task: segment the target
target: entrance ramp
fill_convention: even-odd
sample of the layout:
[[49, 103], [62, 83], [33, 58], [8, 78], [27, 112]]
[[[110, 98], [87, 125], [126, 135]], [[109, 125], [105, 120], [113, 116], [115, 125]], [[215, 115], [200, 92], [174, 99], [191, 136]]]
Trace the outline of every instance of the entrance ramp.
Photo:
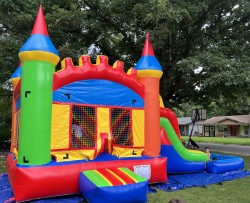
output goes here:
[[81, 171], [79, 179], [79, 188], [81, 193], [86, 200], [91, 203], [101, 203], [105, 202], [112, 203], [142, 203], [147, 202], [147, 193], [148, 179], [144, 178], [133, 172], [130, 169], [123, 167], [119, 168], [106, 168], [91, 170]]

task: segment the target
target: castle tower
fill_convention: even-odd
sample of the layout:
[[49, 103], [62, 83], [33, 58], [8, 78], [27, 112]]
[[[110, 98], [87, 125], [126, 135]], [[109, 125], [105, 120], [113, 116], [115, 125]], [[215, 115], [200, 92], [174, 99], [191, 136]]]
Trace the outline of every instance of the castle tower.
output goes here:
[[160, 114], [159, 91], [159, 82], [162, 75], [163, 74], [161, 66], [158, 61], [155, 57], [151, 42], [149, 40], [149, 34], [147, 34], [142, 54], [142, 56], [135, 67], [137, 71], [137, 76], [139, 81], [145, 85], [145, 100], [144, 98], [145, 104], [145, 147], [144, 154], [148, 156], [159, 156], [160, 152]]
[[47, 163], [51, 161], [50, 150], [51, 128], [52, 97], [52, 88], [53, 74], [55, 71], [55, 66], [59, 61], [58, 53], [51, 41], [49, 37], [41, 5], [30, 37], [21, 48], [19, 52], [19, 57], [22, 63], [21, 92], [20, 130], [18, 157], [18, 163], [26, 165], [38, 165]]

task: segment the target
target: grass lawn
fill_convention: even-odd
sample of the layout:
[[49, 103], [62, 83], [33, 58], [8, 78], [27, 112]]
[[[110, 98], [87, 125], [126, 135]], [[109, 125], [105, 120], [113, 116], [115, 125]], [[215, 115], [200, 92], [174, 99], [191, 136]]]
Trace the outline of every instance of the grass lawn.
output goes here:
[[6, 165], [5, 167], [6, 160], [6, 156], [2, 155], [2, 153], [0, 153], [0, 174], [7, 172], [6, 171]]
[[[199, 187], [195, 187], [177, 191], [175, 192], [168, 192], [162, 191], [157, 189], [157, 193], [148, 195], [148, 203], [168, 203], [168, 201], [174, 198], [178, 198], [186, 201], [186, 203], [229, 203], [233, 202], [246, 203], [250, 202], [249, 196], [250, 184], [250, 176], [243, 179], [238, 179], [236, 180], [223, 182], [223, 185], [218, 185], [216, 184], [210, 185], [206, 188]], [[241, 156], [245, 162], [245, 170], [250, 170], [250, 156]]]
[[[212, 143], [225, 144], [230, 144], [245, 145], [249, 145], [250, 147], [250, 138], [240, 138], [224, 137], [225, 138], [217, 137], [192, 137], [192, 139], [196, 142]], [[183, 141], [188, 141], [188, 136], [183, 136], [181, 137]]]
[[[212, 203], [235, 202], [246, 203], [250, 202], [249, 196], [250, 184], [250, 177], [246, 177], [248, 178], [234, 180], [232, 181], [223, 182], [223, 185], [209, 185], [207, 188], [195, 187], [174, 192], [168, 192], [162, 191], [157, 189], [157, 193], [152, 194], [148, 194], [148, 203], [168, 203], [169, 200], [175, 198], [179, 198], [184, 200], [188, 203]], [[5, 164], [6, 158], [0, 157], [0, 174], [6, 172]], [[245, 169], [250, 170], [250, 156], [241, 156], [245, 161]]]
[[223, 182], [223, 185], [209, 185], [207, 188], [195, 187], [174, 192], [168, 192], [157, 190], [157, 193], [148, 195], [148, 203], [168, 203], [169, 199], [178, 198], [186, 201], [186, 203], [234, 203], [232, 202], [239, 203], [249, 203], [249, 195], [250, 177], [246, 177], [248, 178], [233, 180], [234, 181]]

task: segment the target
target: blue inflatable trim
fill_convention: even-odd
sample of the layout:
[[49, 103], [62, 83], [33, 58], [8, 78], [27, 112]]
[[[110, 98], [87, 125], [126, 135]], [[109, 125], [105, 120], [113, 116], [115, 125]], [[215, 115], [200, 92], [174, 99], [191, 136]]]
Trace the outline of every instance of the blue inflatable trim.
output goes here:
[[16, 102], [16, 110], [20, 108], [21, 104], [20, 100], [21, 102], [20, 97]]
[[162, 68], [160, 64], [156, 58], [155, 56], [142, 56], [138, 62], [135, 67], [136, 70], [157, 70], [162, 71]]
[[41, 51], [53, 53], [58, 56], [60, 56], [59, 55], [56, 49], [52, 43], [49, 37], [41, 34], [34, 34], [29, 37], [29, 38], [21, 48], [19, 51], [20, 54], [20, 52], [31, 51]]
[[207, 162], [206, 165], [206, 171], [209, 173], [221, 173], [226, 172], [239, 170], [244, 168], [244, 162], [243, 158], [235, 156], [226, 155], [218, 154], [211, 154], [211, 161]]
[[[17, 164], [18, 167], [23, 168], [28, 168], [43, 167], [54, 166], [58, 166], [69, 165], [79, 163], [91, 162], [95, 162], [98, 164], [99, 164], [98, 162], [114, 161], [117, 160], [148, 160], [156, 158], [154, 157], [145, 156], [137, 157], [128, 157], [120, 158], [116, 156], [112, 155], [108, 153], [103, 153], [101, 154], [93, 160], [80, 160], [72, 161], [60, 162], [56, 162], [56, 160], [52, 160], [52, 161], [46, 164], [39, 166], [41, 165], [31, 165], [33, 166]], [[164, 156], [159, 156], [157, 157], [161, 158]]]
[[21, 67], [23, 67], [19, 65], [18, 67], [13, 74], [12, 73], [11, 79], [16, 78], [17, 78], [21, 77]]
[[[144, 100], [135, 92], [129, 88], [125, 86], [115, 82], [107, 80], [88, 79], [90, 80], [83, 80], [71, 83], [60, 88], [53, 92], [53, 102], [61, 102], [72, 103], [97, 105], [114, 106], [135, 107], [140, 108], [144, 108]], [[101, 89], [100, 91], [100, 87], [102, 87]]]

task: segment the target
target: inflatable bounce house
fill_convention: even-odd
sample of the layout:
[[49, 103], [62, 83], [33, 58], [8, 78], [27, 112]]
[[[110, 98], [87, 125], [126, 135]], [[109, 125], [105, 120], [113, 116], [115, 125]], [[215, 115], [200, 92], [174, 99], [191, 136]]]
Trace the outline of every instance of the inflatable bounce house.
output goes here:
[[141, 57], [135, 67], [130, 69], [126, 74], [123, 70], [124, 62], [116, 61], [112, 67], [108, 63], [108, 58], [102, 55], [98, 56], [95, 64], [92, 64], [88, 55], [80, 56], [78, 67], [73, 65], [71, 58], [66, 58], [61, 61], [61, 70], [55, 72], [55, 67], [59, 61], [58, 52], [50, 40], [41, 6], [30, 37], [19, 50], [20, 65], [11, 78], [13, 85], [13, 114], [11, 148], [7, 158], [7, 169], [9, 180], [17, 202], [49, 197], [81, 193], [89, 202], [130, 203], [147, 201], [147, 187], [149, 183], [168, 182], [167, 173], [186, 173], [203, 171], [208, 169], [212, 173], [218, 173], [243, 168], [243, 160], [239, 159], [213, 163], [209, 164], [207, 155], [203, 152], [188, 150], [182, 144], [176, 116], [170, 109], [165, 108], [159, 94], [159, 82], [163, 72], [161, 66], [154, 55], [152, 45], [147, 34]]

